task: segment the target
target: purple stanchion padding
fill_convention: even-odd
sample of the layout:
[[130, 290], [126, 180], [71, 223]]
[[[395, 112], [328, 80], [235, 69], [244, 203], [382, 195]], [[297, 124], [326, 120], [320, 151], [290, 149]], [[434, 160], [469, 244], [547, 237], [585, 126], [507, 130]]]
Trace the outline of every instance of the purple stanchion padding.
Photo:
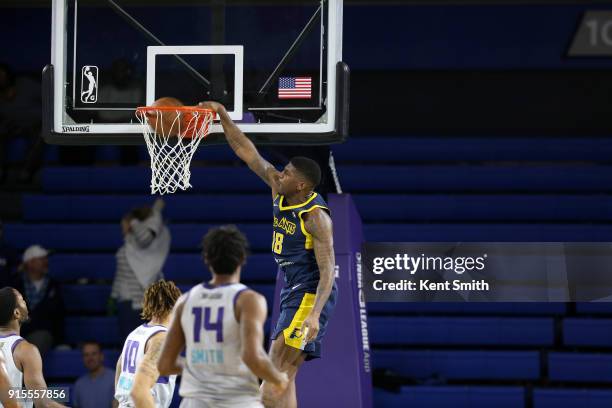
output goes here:
[[[297, 377], [297, 391], [298, 405], [303, 407], [332, 408], [344, 407], [367, 408], [372, 407], [372, 394], [370, 354], [366, 309], [362, 288], [360, 253], [363, 240], [362, 223], [351, 196], [347, 194], [329, 194], [328, 202], [332, 215], [334, 230], [334, 242], [336, 265], [336, 281], [338, 288], [338, 301], [333, 315], [330, 320], [322, 346], [322, 358], [306, 362], [301, 367]], [[282, 273], [278, 272], [272, 322], [276, 323], [279, 313], [279, 294], [283, 284]]]

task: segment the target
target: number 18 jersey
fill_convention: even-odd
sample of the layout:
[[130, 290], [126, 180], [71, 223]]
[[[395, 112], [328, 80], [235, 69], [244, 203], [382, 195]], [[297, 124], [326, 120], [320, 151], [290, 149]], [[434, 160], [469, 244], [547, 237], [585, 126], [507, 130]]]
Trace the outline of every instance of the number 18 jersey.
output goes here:
[[276, 261], [283, 272], [286, 286], [300, 285], [304, 288], [316, 289], [319, 279], [319, 271], [315, 256], [313, 237], [306, 231], [304, 216], [318, 207], [329, 213], [329, 209], [323, 198], [318, 193], [313, 192], [304, 203], [293, 205], [286, 205], [284, 196], [278, 194], [273, 201], [273, 232], [272, 251]]
[[[239, 283], [215, 286], [205, 283], [194, 287], [187, 293], [180, 319], [185, 336], [186, 348], [185, 360], [179, 393], [184, 399], [183, 406], [246, 407], [262, 407], [258, 379], [241, 359], [241, 348], [240, 325], [236, 319], [234, 309], [239, 294], [249, 288]], [[192, 401], [190, 405], [185, 403], [185, 399]]]

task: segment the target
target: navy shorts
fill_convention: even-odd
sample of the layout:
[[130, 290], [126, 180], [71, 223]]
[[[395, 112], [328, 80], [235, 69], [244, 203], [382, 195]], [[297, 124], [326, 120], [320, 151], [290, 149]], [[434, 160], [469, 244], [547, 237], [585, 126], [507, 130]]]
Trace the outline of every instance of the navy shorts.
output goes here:
[[304, 344], [304, 337], [301, 329], [303, 322], [313, 308], [316, 292], [316, 285], [301, 285], [294, 290], [290, 287], [283, 288], [281, 292], [281, 301], [279, 318], [271, 337], [272, 339], [276, 339], [279, 335], [283, 335], [286, 345], [303, 350], [306, 355], [306, 360], [309, 360], [321, 357], [321, 343], [326, 333], [327, 326], [336, 304], [338, 292], [335, 282], [329, 297], [320, 315], [319, 324], [319, 332], [315, 340], [308, 343]]

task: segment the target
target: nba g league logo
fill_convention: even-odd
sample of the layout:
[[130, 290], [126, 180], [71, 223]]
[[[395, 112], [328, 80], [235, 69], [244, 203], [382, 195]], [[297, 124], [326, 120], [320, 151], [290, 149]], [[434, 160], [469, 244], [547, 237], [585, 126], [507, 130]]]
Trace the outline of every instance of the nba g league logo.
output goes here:
[[98, 67], [96, 66], [87, 65], [82, 67], [81, 88], [80, 99], [82, 103], [96, 103], [98, 94]]

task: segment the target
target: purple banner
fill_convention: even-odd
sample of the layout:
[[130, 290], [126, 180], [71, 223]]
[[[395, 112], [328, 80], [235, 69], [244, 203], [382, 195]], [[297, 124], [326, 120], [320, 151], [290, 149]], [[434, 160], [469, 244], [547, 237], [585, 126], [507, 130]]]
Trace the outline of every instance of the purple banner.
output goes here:
[[[304, 363], [297, 376], [297, 392], [298, 404], [305, 407], [330, 408], [346, 407], [357, 408], [368, 408], [372, 406], [372, 395], [370, 351], [365, 299], [363, 292], [361, 269], [361, 247], [363, 240], [362, 223], [351, 196], [346, 194], [329, 194], [328, 201], [334, 225], [334, 245], [336, 261], [336, 281], [338, 288], [338, 300], [322, 344], [322, 358]], [[277, 281], [275, 302], [273, 310], [273, 325], [277, 321], [279, 313], [278, 298], [284, 281], [279, 270]]]

